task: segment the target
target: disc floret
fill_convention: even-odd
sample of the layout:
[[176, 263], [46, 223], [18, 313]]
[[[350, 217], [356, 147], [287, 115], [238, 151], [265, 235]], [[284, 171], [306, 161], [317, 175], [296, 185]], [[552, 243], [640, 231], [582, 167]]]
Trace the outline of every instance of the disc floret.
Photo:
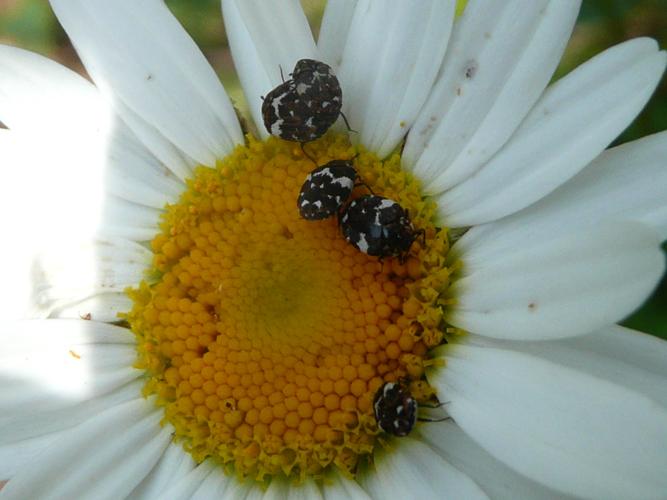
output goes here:
[[[309, 145], [309, 153], [320, 165], [335, 159], [353, 159], [362, 182], [409, 208], [414, 225], [425, 231], [424, 243], [416, 241], [406, 261], [390, 258], [382, 262], [357, 250], [342, 237], [336, 218], [317, 222], [302, 220], [295, 204], [302, 182], [314, 166], [298, 146], [272, 137], [265, 142], [249, 138], [247, 146], [239, 146], [214, 169], [199, 167], [178, 203], [167, 207], [160, 233], [151, 241], [154, 253], [152, 277], [130, 292], [135, 304], [127, 319], [138, 338], [139, 366], [146, 370], [145, 394], [153, 394], [175, 430], [175, 437], [198, 462], [210, 457], [244, 477], [261, 480], [280, 474], [295, 478], [320, 477], [330, 466], [354, 476], [359, 462], [371, 457], [381, 432], [373, 414], [373, 395], [386, 381], [413, 380], [415, 398], [428, 398], [433, 393], [421, 379], [426, 352], [443, 341], [440, 294], [450, 278], [444, 264], [448, 246], [445, 232], [433, 227], [434, 205], [422, 199], [417, 183], [400, 169], [397, 155], [383, 163], [371, 154], [352, 147], [344, 137], [330, 134]], [[358, 187], [352, 197], [364, 194]]]

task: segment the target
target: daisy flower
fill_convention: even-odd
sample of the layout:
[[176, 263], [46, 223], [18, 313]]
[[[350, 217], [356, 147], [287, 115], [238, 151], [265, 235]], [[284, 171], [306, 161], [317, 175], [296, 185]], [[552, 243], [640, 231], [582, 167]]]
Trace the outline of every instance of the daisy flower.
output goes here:
[[[16, 48], [0, 46], [0, 158], [4, 171], [0, 204], [3, 230], [0, 467], [3, 499], [46, 498], [664, 498], [667, 487], [667, 343], [616, 325], [648, 296], [665, 270], [660, 244], [667, 233], [667, 132], [604, 150], [643, 108], [663, 74], [667, 58], [652, 39], [635, 39], [606, 50], [555, 83], [549, 84], [578, 14], [578, 0], [471, 0], [458, 16], [454, 1], [333, 1], [328, 3], [316, 43], [297, 1], [222, 0], [223, 16], [233, 56], [254, 125], [245, 131], [212, 68], [161, 0], [50, 0], [94, 83], [44, 58]], [[295, 201], [312, 164], [321, 165], [333, 160], [352, 161], [360, 181], [351, 198], [372, 192], [394, 200], [407, 210], [417, 237], [405, 258], [376, 259], [345, 241], [336, 220], [301, 220]], [[333, 68], [342, 89], [342, 109], [352, 132], [340, 120], [322, 138], [301, 145], [269, 136], [261, 116], [262, 100], [301, 59], [321, 60]], [[400, 404], [376, 415], [376, 396], [386, 383], [398, 383], [403, 398], [417, 400], [420, 419], [403, 438], [381, 430], [378, 417], [401, 420]]]

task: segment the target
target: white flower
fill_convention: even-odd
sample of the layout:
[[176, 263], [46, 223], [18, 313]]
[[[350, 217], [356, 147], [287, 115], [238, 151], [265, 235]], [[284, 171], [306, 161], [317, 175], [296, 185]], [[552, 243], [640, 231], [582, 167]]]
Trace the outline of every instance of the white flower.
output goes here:
[[667, 132], [603, 151], [642, 109], [663, 74], [667, 58], [652, 39], [636, 39], [608, 49], [556, 83], [548, 85], [577, 16], [579, 1], [472, 0], [455, 21], [453, 1], [331, 1], [316, 45], [297, 1], [222, 0], [223, 13], [234, 60], [259, 133], [264, 138], [259, 98], [281, 82], [280, 72], [302, 58], [321, 59], [334, 67], [343, 89], [343, 110], [355, 132], [349, 136], [382, 159], [405, 142], [401, 161], [436, 203], [442, 227], [470, 228], [454, 245], [447, 259], [456, 272], [443, 296], [450, 343], [431, 350], [426, 376], [454, 420], [420, 425], [411, 435], [374, 450], [374, 466], [360, 468], [353, 480], [330, 468], [324, 481], [307, 478], [296, 486], [278, 475], [265, 490], [251, 481], [240, 482], [210, 459], [198, 464], [172, 438], [173, 428], [153, 401], [142, 396], [144, 370], [136, 369], [135, 335], [115, 321], [134, 306], [123, 290], [137, 286], [153, 263], [149, 247], [166, 204], [176, 204], [197, 164], [214, 166], [244, 141], [235, 113], [217, 76], [161, 1], [51, 0], [96, 86], [53, 62], [19, 49], [0, 46], [0, 119], [9, 128], [0, 132], [2, 254], [0, 384], [0, 478], [8, 479], [0, 498], [624, 498], [666, 498], [667, 476], [667, 343], [615, 325], [646, 298], [665, 270], [659, 243], [667, 236]]

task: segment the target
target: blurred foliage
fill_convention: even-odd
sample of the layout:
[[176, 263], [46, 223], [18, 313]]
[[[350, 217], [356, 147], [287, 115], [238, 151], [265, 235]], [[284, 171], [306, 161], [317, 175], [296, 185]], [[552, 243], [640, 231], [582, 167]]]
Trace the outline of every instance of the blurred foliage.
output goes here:
[[[554, 78], [559, 78], [586, 60], [610, 46], [634, 37], [645, 36], [655, 38], [663, 49], [667, 47], [667, 0], [584, 0], [575, 30]], [[0, 0], [0, 42], [18, 46], [44, 54], [80, 72], [84, 71], [65, 35], [44, 0]], [[219, 75], [233, 100], [242, 106], [244, 101], [226, 42], [224, 26], [220, 13], [220, 0], [166, 0], [167, 4], [199, 45]], [[618, 144], [667, 129], [667, 78], [663, 79], [657, 91], [646, 108], [635, 121], [614, 143]], [[640, 310], [626, 321], [627, 325], [667, 338], [667, 280], [665, 278], [654, 294]], [[324, 0], [301, 0], [316, 35], [325, 4]]]

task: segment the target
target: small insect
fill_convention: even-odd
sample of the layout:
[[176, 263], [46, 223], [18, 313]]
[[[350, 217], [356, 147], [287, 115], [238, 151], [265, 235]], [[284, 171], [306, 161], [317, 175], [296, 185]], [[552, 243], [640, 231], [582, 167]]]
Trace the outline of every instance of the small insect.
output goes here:
[[341, 206], [347, 202], [355, 185], [357, 174], [350, 160], [333, 160], [315, 169], [309, 173], [301, 188], [297, 201], [301, 217], [307, 220], [321, 220], [332, 216], [338, 212]]
[[383, 431], [396, 436], [401, 437], [408, 435], [413, 428], [417, 420], [417, 414], [418, 406], [417, 402], [411, 395], [407, 386], [398, 382], [387, 382], [379, 388], [374, 397], [373, 405], [374, 413], [379, 428]]
[[408, 211], [395, 201], [377, 195], [366, 195], [352, 201], [344, 210], [339, 220], [345, 239], [359, 250], [369, 255], [378, 257], [405, 256], [414, 242], [420, 235], [424, 236], [424, 231], [415, 230], [409, 217]]
[[[418, 417], [418, 404], [416, 400], [411, 394], [405, 379], [398, 382], [387, 382], [378, 389], [374, 397], [373, 403], [374, 415], [379, 428], [383, 431], [398, 437], [403, 437], [409, 434], [417, 422], [441, 422], [452, 418], [448, 416], [437, 418], [424, 418]], [[421, 405], [427, 408], [439, 408], [448, 403], [438, 403], [433, 405], [427, 404]]]
[[300, 59], [296, 64], [290, 78], [272, 90], [263, 98], [262, 115], [265, 126], [269, 133], [285, 140], [303, 143], [320, 138], [333, 124], [341, 113], [342, 93], [340, 85], [331, 67], [322, 62], [310, 59]]

